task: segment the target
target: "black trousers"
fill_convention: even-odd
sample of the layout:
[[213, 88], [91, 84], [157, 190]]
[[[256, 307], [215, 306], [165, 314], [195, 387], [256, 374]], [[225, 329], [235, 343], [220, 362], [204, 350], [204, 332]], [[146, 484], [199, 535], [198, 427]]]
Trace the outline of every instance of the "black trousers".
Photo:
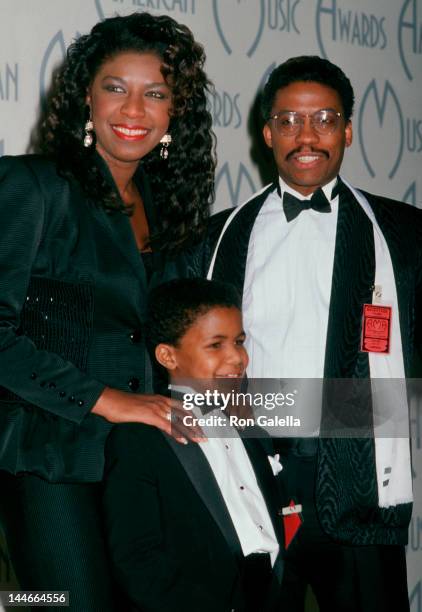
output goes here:
[[342, 544], [333, 540], [323, 532], [318, 519], [314, 501], [315, 457], [298, 457], [290, 455], [282, 457], [283, 473], [286, 479], [288, 492], [297, 502], [303, 505], [303, 523], [285, 554], [285, 566], [282, 585], [280, 609], [287, 612], [303, 612], [307, 586], [310, 585], [315, 595], [321, 612], [409, 612], [405, 550], [404, 546], [384, 545], [358, 546]]
[[0, 518], [14, 569], [22, 590], [69, 590], [70, 607], [66, 609], [76, 612], [114, 612], [112, 585], [105, 549], [99, 510], [100, 484], [52, 484], [34, 475], [24, 474], [16, 476], [0, 470]]
[[303, 612], [306, 589], [308, 584], [312, 587], [321, 612], [398, 612], [405, 612], [409, 610], [407, 591], [405, 549], [401, 546], [347, 546], [332, 542], [316, 543], [313, 536], [303, 532], [292, 545], [286, 556], [285, 569], [282, 586], [280, 609], [292, 612]]

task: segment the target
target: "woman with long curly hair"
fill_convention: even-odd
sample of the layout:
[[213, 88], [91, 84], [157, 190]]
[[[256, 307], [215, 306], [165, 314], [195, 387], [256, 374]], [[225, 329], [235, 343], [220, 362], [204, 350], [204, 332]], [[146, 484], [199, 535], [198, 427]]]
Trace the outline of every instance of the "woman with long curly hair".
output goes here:
[[155, 426], [183, 441], [198, 438], [199, 432], [171, 429], [170, 410], [177, 410], [170, 399], [152, 393], [152, 373], [143, 337], [148, 286], [186, 272], [183, 252], [200, 239], [213, 197], [214, 141], [206, 98], [209, 83], [203, 69], [205, 54], [188, 29], [169, 17], [137, 13], [104, 20], [70, 46], [66, 59], [56, 78], [43, 121], [39, 146], [42, 154], [0, 158], [0, 217], [3, 229], [0, 250], [0, 514], [18, 581], [23, 590], [69, 591], [70, 609], [79, 612], [114, 610], [99, 509], [104, 442], [114, 422], [139, 422]]

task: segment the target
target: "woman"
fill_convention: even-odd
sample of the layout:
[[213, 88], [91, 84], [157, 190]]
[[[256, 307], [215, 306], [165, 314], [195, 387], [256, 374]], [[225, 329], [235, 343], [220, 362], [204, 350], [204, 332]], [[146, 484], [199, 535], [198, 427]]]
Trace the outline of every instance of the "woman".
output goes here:
[[[210, 115], [206, 108], [207, 79], [203, 71], [204, 53], [188, 29], [168, 17], [141, 13], [104, 20], [70, 46], [66, 62], [58, 74], [41, 135], [42, 156], [4, 157], [0, 159], [0, 216], [3, 236], [0, 247], [0, 464], [1, 516], [12, 560], [22, 590], [68, 590], [71, 610], [84, 612], [112, 610], [110, 583], [97, 505], [103, 466], [103, 445], [112, 423], [135, 421], [154, 425], [170, 433], [170, 399], [145, 393], [151, 389], [151, 370], [145, 350], [143, 333], [148, 277], [201, 234], [213, 195], [214, 157]], [[173, 263], [171, 276], [178, 271]]]

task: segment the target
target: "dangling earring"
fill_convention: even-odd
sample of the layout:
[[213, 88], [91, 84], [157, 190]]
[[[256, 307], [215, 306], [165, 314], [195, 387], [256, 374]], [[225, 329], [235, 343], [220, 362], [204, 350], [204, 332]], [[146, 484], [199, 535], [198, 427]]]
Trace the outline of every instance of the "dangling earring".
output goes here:
[[85, 131], [84, 142], [83, 140], [84, 147], [88, 148], [92, 145], [93, 141], [93, 131], [94, 127], [93, 122], [90, 115], [90, 118], [86, 121], [84, 129]]
[[163, 145], [162, 146], [160, 150], [160, 157], [165, 160], [168, 158], [169, 152], [168, 153], [168, 148], [172, 141], [172, 137], [170, 134], [166, 133], [159, 142]]

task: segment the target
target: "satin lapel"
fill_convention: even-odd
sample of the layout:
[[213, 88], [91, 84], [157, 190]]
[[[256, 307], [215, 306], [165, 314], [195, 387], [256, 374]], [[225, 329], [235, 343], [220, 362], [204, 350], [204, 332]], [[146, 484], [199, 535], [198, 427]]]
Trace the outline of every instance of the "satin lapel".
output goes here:
[[213, 273], [213, 279], [229, 282], [236, 286], [240, 295], [243, 295], [243, 289], [249, 242], [250, 236], [257, 216], [268, 195], [276, 189], [276, 185], [272, 184], [262, 193], [248, 202], [236, 215], [226, 230], [219, 246]]
[[125, 259], [128, 261], [137, 277], [144, 286], [146, 291], [147, 283], [146, 276], [141, 256], [137, 248], [136, 242], [133, 234], [128, 216], [119, 212], [108, 214], [104, 210], [97, 209], [92, 212], [109, 234], [111, 240]]
[[231, 518], [216, 480], [207, 460], [202, 452], [194, 442], [187, 445], [180, 444], [168, 436], [164, 436], [166, 440], [178, 458], [190, 479], [198, 494], [218, 525], [230, 548], [235, 556], [240, 559], [243, 555], [241, 545]]
[[[349, 529], [350, 501], [359, 497], [364, 489], [366, 503], [377, 505], [376, 481], [375, 471], [367, 467], [375, 465], [374, 444], [368, 433], [373, 430], [372, 400], [368, 354], [360, 351], [362, 327], [363, 303], [372, 303], [372, 294], [375, 277], [375, 248], [372, 222], [346, 186], [343, 183], [339, 196], [339, 207], [325, 356], [322, 410], [315, 497], [318, 516], [324, 517], [323, 529], [330, 535], [337, 537]], [[346, 428], [363, 433], [362, 437], [345, 435]], [[357, 475], [356, 480], [344, 478], [352, 466]], [[352, 379], [346, 384], [335, 379]], [[362, 456], [365, 462], [363, 470]]]
[[360, 352], [362, 315], [364, 303], [372, 303], [372, 289], [375, 278], [375, 254], [372, 222], [350, 192], [345, 185], [339, 196], [339, 206], [331, 291], [324, 371], [324, 378], [340, 378], [365, 377], [369, 376], [368, 354]]
[[[97, 219], [110, 235], [110, 238], [131, 266], [135, 274], [147, 290], [147, 282], [145, 270], [136, 243], [128, 216], [119, 212], [108, 214], [101, 208], [97, 206], [92, 207], [93, 213]], [[109, 168], [103, 158], [97, 153], [95, 153], [95, 160], [104, 177], [117, 193], [117, 188]], [[146, 178], [143, 169], [139, 166], [135, 174], [135, 181], [143, 197], [144, 197], [144, 185]], [[149, 190], [148, 195], [150, 198]]]
[[[135, 176], [135, 182], [141, 195], [143, 201], [145, 213], [147, 220], [150, 235], [154, 235], [157, 231], [158, 224], [157, 223], [157, 212], [155, 208], [149, 181], [145, 172], [141, 166], [139, 166]], [[164, 257], [163, 253], [155, 249], [152, 253], [153, 261], [155, 270], [163, 269]]]

